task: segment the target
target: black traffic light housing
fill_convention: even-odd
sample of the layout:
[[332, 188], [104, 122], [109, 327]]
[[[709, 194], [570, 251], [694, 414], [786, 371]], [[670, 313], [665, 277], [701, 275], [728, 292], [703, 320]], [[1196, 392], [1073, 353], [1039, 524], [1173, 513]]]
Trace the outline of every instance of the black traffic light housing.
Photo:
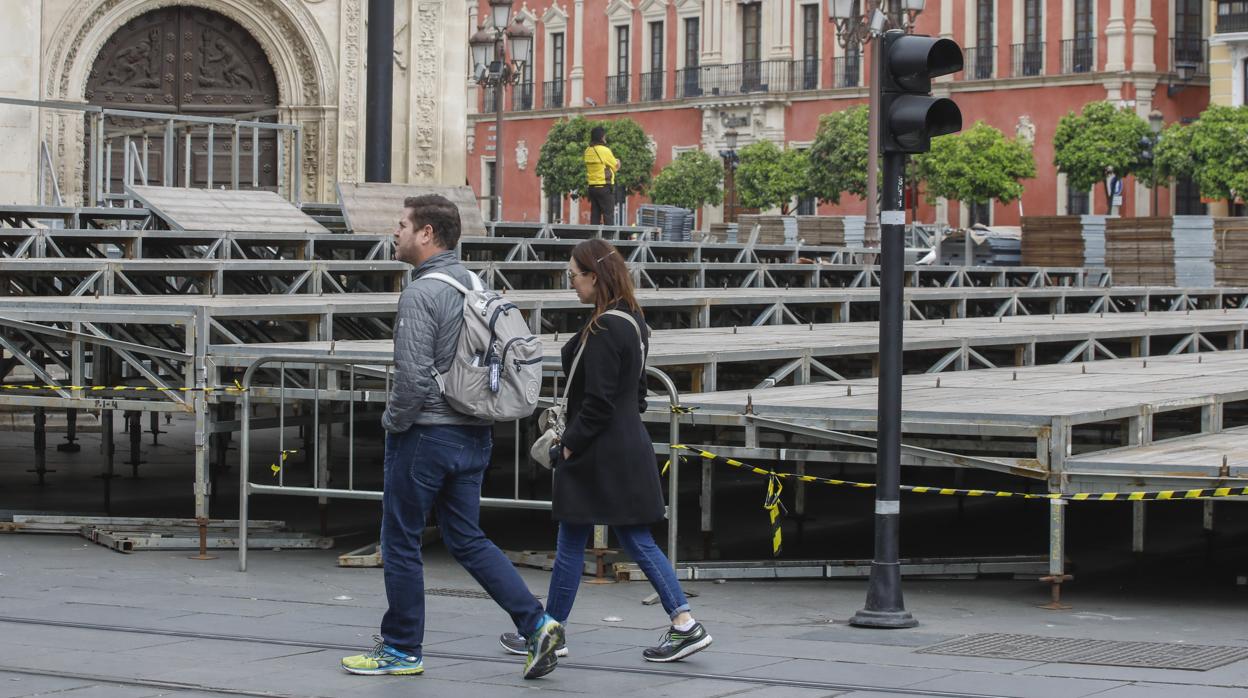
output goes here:
[[884, 34], [881, 55], [881, 90], [880, 129], [882, 150], [886, 153], [923, 153], [929, 150], [932, 137], [960, 131], [962, 126], [961, 111], [951, 99], [931, 97], [931, 78], [960, 71], [963, 67], [963, 52], [957, 43], [949, 39], [907, 34], [895, 29]]

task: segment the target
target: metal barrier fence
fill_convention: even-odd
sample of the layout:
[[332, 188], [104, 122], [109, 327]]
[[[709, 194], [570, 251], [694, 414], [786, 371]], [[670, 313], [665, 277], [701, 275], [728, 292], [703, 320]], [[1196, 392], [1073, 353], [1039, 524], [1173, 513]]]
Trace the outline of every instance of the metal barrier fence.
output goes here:
[[[392, 361], [367, 360], [366, 365], [357, 357], [294, 355], [273, 355], [259, 358], [248, 367], [240, 384], [240, 412], [239, 523], [238, 554], [240, 571], [247, 571], [250, 500], [252, 493], [316, 498], [323, 506], [330, 499], [382, 500], [383, 491], [357, 488], [355, 474], [355, 406], [358, 402], [384, 405], [391, 385]], [[311, 401], [311, 420], [304, 416], [296, 421], [311, 428], [311, 486], [287, 485], [286, 480], [285, 456], [286, 406], [287, 401]], [[253, 396], [277, 405], [277, 418], [265, 420], [264, 424], [279, 429], [279, 443], [273, 466], [277, 485], [251, 482], [251, 441]], [[668, 544], [669, 558], [674, 568], [677, 561], [679, 455], [672, 446], [679, 443], [679, 392], [670, 377], [658, 369], [647, 367], [647, 374], [662, 383], [671, 407], [668, 448], [670, 460], [668, 519]], [[322, 425], [321, 402], [347, 402], [347, 485], [346, 489], [329, 487], [328, 452], [328, 429], [333, 426], [332, 409], [329, 422]], [[551, 510], [551, 501], [523, 499], [519, 497], [521, 460], [528, 448], [522, 448], [520, 421], [515, 426], [513, 493], [511, 498], [481, 497], [481, 506], [489, 508]], [[264, 368], [276, 364], [278, 371], [278, 385], [261, 386], [256, 383], [257, 374]], [[287, 370], [307, 370], [311, 383], [287, 384]], [[595, 547], [605, 547], [605, 527], [596, 527]], [[364, 376], [364, 384], [357, 387], [356, 376]], [[556, 379], [553, 392], [560, 390]]]
[[[302, 126], [259, 120], [278, 117], [278, 110], [257, 111], [239, 118], [211, 117], [129, 110], [108, 109], [81, 103], [0, 97], [0, 105], [82, 113], [86, 119], [85, 159], [87, 163], [86, 206], [96, 206], [127, 198], [124, 193], [113, 191], [114, 157], [121, 157], [121, 181], [124, 186], [137, 183], [189, 187], [198, 175], [197, 162], [202, 164], [206, 188], [214, 188], [218, 183], [239, 190], [245, 180], [243, 138], [250, 139], [250, 188], [261, 187], [262, 136], [275, 139], [277, 192], [298, 205], [301, 195]], [[40, 202], [45, 201], [49, 175], [53, 198], [60, 202], [62, 189], [55, 177], [48, 144], [42, 141], [40, 151]], [[229, 173], [219, 178], [214, 165], [219, 156], [227, 156]], [[228, 141], [228, 153], [219, 152], [218, 143]], [[177, 164], [180, 159], [182, 167], [180, 179]], [[202, 143], [203, 150], [197, 150], [196, 143]]]

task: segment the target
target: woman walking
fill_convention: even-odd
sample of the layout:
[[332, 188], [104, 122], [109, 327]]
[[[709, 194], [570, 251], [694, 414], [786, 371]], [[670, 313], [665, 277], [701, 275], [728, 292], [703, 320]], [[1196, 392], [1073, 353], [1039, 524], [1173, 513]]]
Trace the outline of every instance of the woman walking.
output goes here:
[[[654, 447], [639, 415], [646, 410], [645, 358], [650, 337], [625, 262], [615, 248], [601, 239], [589, 239], [575, 246], [567, 273], [580, 302], [594, 306], [590, 320], [562, 349], [562, 366], [568, 377], [567, 425], [554, 460], [553, 516], [559, 523], [557, 549], [547, 601], [547, 613], [563, 624], [570, 614], [582, 576], [584, 553], [595, 524], [607, 524], [653, 585], [672, 623], [657, 646], [645, 649], [642, 656], [650, 662], [675, 662], [709, 646], [713, 639], [694, 617], [669, 561], [655, 543], [649, 526], [664, 519], [664, 502]], [[525, 640], [516, 633], [505, 633], [500, 642], [510, 653], [525, 653]], [[556, 649], [557, 656], [567, 656], [565, 645]]]

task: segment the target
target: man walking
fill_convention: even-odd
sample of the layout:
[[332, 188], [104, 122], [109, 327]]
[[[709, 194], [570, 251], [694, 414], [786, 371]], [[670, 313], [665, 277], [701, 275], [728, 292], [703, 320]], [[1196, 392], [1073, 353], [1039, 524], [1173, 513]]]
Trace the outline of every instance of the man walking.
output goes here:
[[342, 667], [351, 674], [423, 674], [422, 649], [425, 615], [421, 543], [427, 515], [435, 509], [445, 542], [452, 555], [511, 617], [519, 633], [528, 639], [524, 678], [538, 678], [556, 668], [555, 648], [564, 643], [563, 627], [546, 613], [508, 560], [478, 526], [482, 478], [491, 458], [492, 428], [489, 422], [453, 410], [441, 394], [434, 376], [450, 368], [463, 322], [463, 295], [453, 287], [439, 280], [421, 278], [436, 271], [470, 287], [472, 274], [455, 257], [461, 226], [458, 208], [442, 195], [407, 197], [404, 214], [395, 233], [396, 258], [414, 266], [413, 279], [400, 298], [394, 331], [395, 379], [382, 420], [386, 432], [381, 546], [388, 605], [376, 646], [369, 652], [342, 659]]

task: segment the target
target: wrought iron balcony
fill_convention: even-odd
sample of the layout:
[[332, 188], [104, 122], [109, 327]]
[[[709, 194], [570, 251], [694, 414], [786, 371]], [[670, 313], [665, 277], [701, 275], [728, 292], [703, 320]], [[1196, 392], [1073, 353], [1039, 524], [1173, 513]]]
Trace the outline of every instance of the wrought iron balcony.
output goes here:
[[661, 70], [640, 74], [641, 101], [661, 101], [664, 97], [664, 85], [665, 73]]
[[805, 58], [792, 61], [791, 66], [792, 84], [794, 90], [815, 90], [819, 88], [821, 64], [819, 58]]
[[[678, 71], [678, 91], [681, 97], [703, 95], [710, 96], [733, 95], [763, 92], [784, 92], [793, 89], [794, 79], [792, 62], [787, 60], [753, 61], [734, 64], [699, 66]], [[696, 83], [692, 75], [693, 71], [697, 72]]]
[[978, 47], [968, 47], [964, 49], [964, 65], [962, 76], [963, 80], [985, 80], [994, 78], [994, 69], [996, 46], [980, 46]]
[[543, 107], [546, 109], [554, 109], [561, 108], [565, 105], [564, 96], [564, 81], [561, 80], [543, 82]]
[[834, 58], [833, 63], [833, 86], [837, 88], [858, 87], [861, 83], [860, 78], [862, 62], [862, 56], [858, 53], [851, 53]]
[[1217, 7], [1217, 19], [1215, 33], [1224, 33], [1248, 32], [1248, 0], [1219, 0]]
[[608, 104], [622, 104], [630, 102], [630, 83], [628, 74], [608, 76], [606, 81], [607, 97]]
[[497, 111], [497, 102], [499, 91], [498, 86], [485, 86], [483, 92], [483, 100], [482, 113], [492, 113]]
[[1193, 77], [1207, 77], [1209, 73], [1208, 50], [1208, 42], [1200, 38], [1180, 35], [1170, 39], [1170, 57], [1169, 72], [1186, 79]]
[[1038, 41], [1011, 45], [1011, 77], [1027, 77], [1043, 75], [1044, 70], [1044, 44]]
[[1089, 36], [1080, 38], [1063, 40], [1061, 44], [1062, 52], [1062, 72], [1066, 74], [1091, 72], [1095, 70], [1094, 38]]
[[513, 87], [512, 98], [512, 111], [526, 111], [533, 110], [534, 84], [530, 82], [528, 83], [519, 83]]

